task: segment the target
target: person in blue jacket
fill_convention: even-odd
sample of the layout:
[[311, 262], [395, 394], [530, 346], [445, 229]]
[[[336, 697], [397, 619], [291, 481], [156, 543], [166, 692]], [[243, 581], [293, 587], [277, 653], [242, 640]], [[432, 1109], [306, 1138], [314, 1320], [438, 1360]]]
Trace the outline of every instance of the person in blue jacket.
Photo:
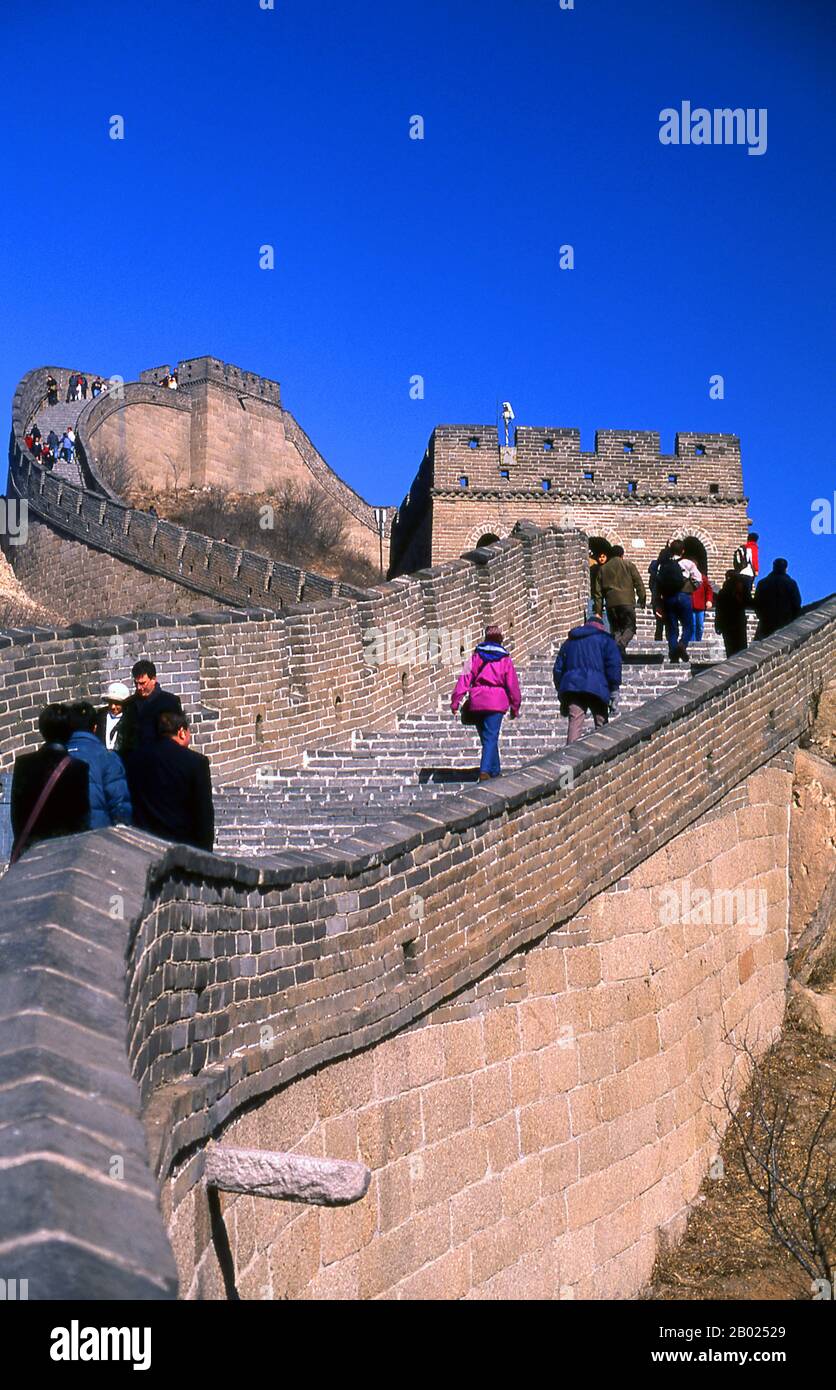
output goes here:
[[66, 744], [67, 752], [73, 757], [87, 763], [89, 771], [90, 830], [118, 824], [131, 825], [132, 807], [124, 766], [118, 753], [107, 750], [96, 734], [97, 711], [89, 701], [80, 701], [70, 706], [69, 715], [71, 734]]
[[567, 744], [582, 737], [585, 714], [591, 711], [596, 729], [608, 723], [610, 705], [621, 682], [622, 659], [618, 644], [606, 630], [601, 617], [593, 617], [580, 626], [573, 628], [559, 650], [553, 670], [554, 683], [559, 696], [561, 713], [569, 719]]

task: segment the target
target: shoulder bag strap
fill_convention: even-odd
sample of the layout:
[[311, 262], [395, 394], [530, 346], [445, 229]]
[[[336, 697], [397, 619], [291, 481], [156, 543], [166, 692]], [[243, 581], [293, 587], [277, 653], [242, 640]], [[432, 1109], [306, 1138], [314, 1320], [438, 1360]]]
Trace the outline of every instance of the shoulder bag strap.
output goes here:
[[11, 853], [9, 863], [14, 864], [20, 857], [28, 842], [37, 821], [50, 795], [59, 779], [72, 760], [69, 755], [65, 755], [52, 771], [43, 787], [37, 800], [25, 824], [16, 840]]

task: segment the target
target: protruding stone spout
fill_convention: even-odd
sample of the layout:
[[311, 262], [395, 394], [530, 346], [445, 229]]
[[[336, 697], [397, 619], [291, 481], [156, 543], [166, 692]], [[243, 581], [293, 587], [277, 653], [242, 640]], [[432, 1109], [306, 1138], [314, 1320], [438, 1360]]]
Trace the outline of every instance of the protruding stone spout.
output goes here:
[[277, 1152], [209, 1145], [206, 1150], [204, 1176], [207, 1184], [222, 1190], [323, 1206], [341, 1206], [359, 1201], [367, 1192], [371, 1176], [370, 1170], [362, 1163]]

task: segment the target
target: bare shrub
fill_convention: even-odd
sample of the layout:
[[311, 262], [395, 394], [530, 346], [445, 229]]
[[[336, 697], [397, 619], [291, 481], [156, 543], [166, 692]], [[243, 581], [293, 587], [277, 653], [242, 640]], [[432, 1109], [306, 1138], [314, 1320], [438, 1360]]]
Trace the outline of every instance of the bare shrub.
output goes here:
[[309, 570], [362, 587], [378, 581], [377, 568], [352, 548], [347, 533], [347, 520], [335, 502], [314, 483], [305, 487], [288, 480], [261, 497], [232, 495], [216, 487], [180, 497], [168, 511], [170, 519], [193, 530], [239, 548], [252, 550], [274, 560], [302, 569]]
[[118, 496], [125, 496], [131, 491], [135, 482], [135, 469], [124, 452], [104, 448], [94, 459], [94, 470], [102, 482]]
[[779, 1243], [815, 1282], [825, 1281], [832, 1298], [836, 1260], [836, 1076], [812, 1120], [805, 1112], [802, 1097], [793, 1095], [782, 1078], [773, 1052], [758, 1063], [748, 1042], [732, 1044], [751, 1067], [751, 1081], [740, 1105], [734, 1105], [732, 1078], [723, 1084], [722, 1105], [729, 1117], [748, 1183], [761, 1200], [763, 1220]]

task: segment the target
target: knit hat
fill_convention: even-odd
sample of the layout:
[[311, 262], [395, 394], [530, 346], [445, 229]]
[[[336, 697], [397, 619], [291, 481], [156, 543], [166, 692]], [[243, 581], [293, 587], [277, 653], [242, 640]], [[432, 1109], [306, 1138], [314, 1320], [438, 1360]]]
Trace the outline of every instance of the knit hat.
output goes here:
[[128, 687], [123, 682], [113, 682], [107, 686], [104, 697], [106, 701], [123, 703], [129, 698], [131, 693]]

